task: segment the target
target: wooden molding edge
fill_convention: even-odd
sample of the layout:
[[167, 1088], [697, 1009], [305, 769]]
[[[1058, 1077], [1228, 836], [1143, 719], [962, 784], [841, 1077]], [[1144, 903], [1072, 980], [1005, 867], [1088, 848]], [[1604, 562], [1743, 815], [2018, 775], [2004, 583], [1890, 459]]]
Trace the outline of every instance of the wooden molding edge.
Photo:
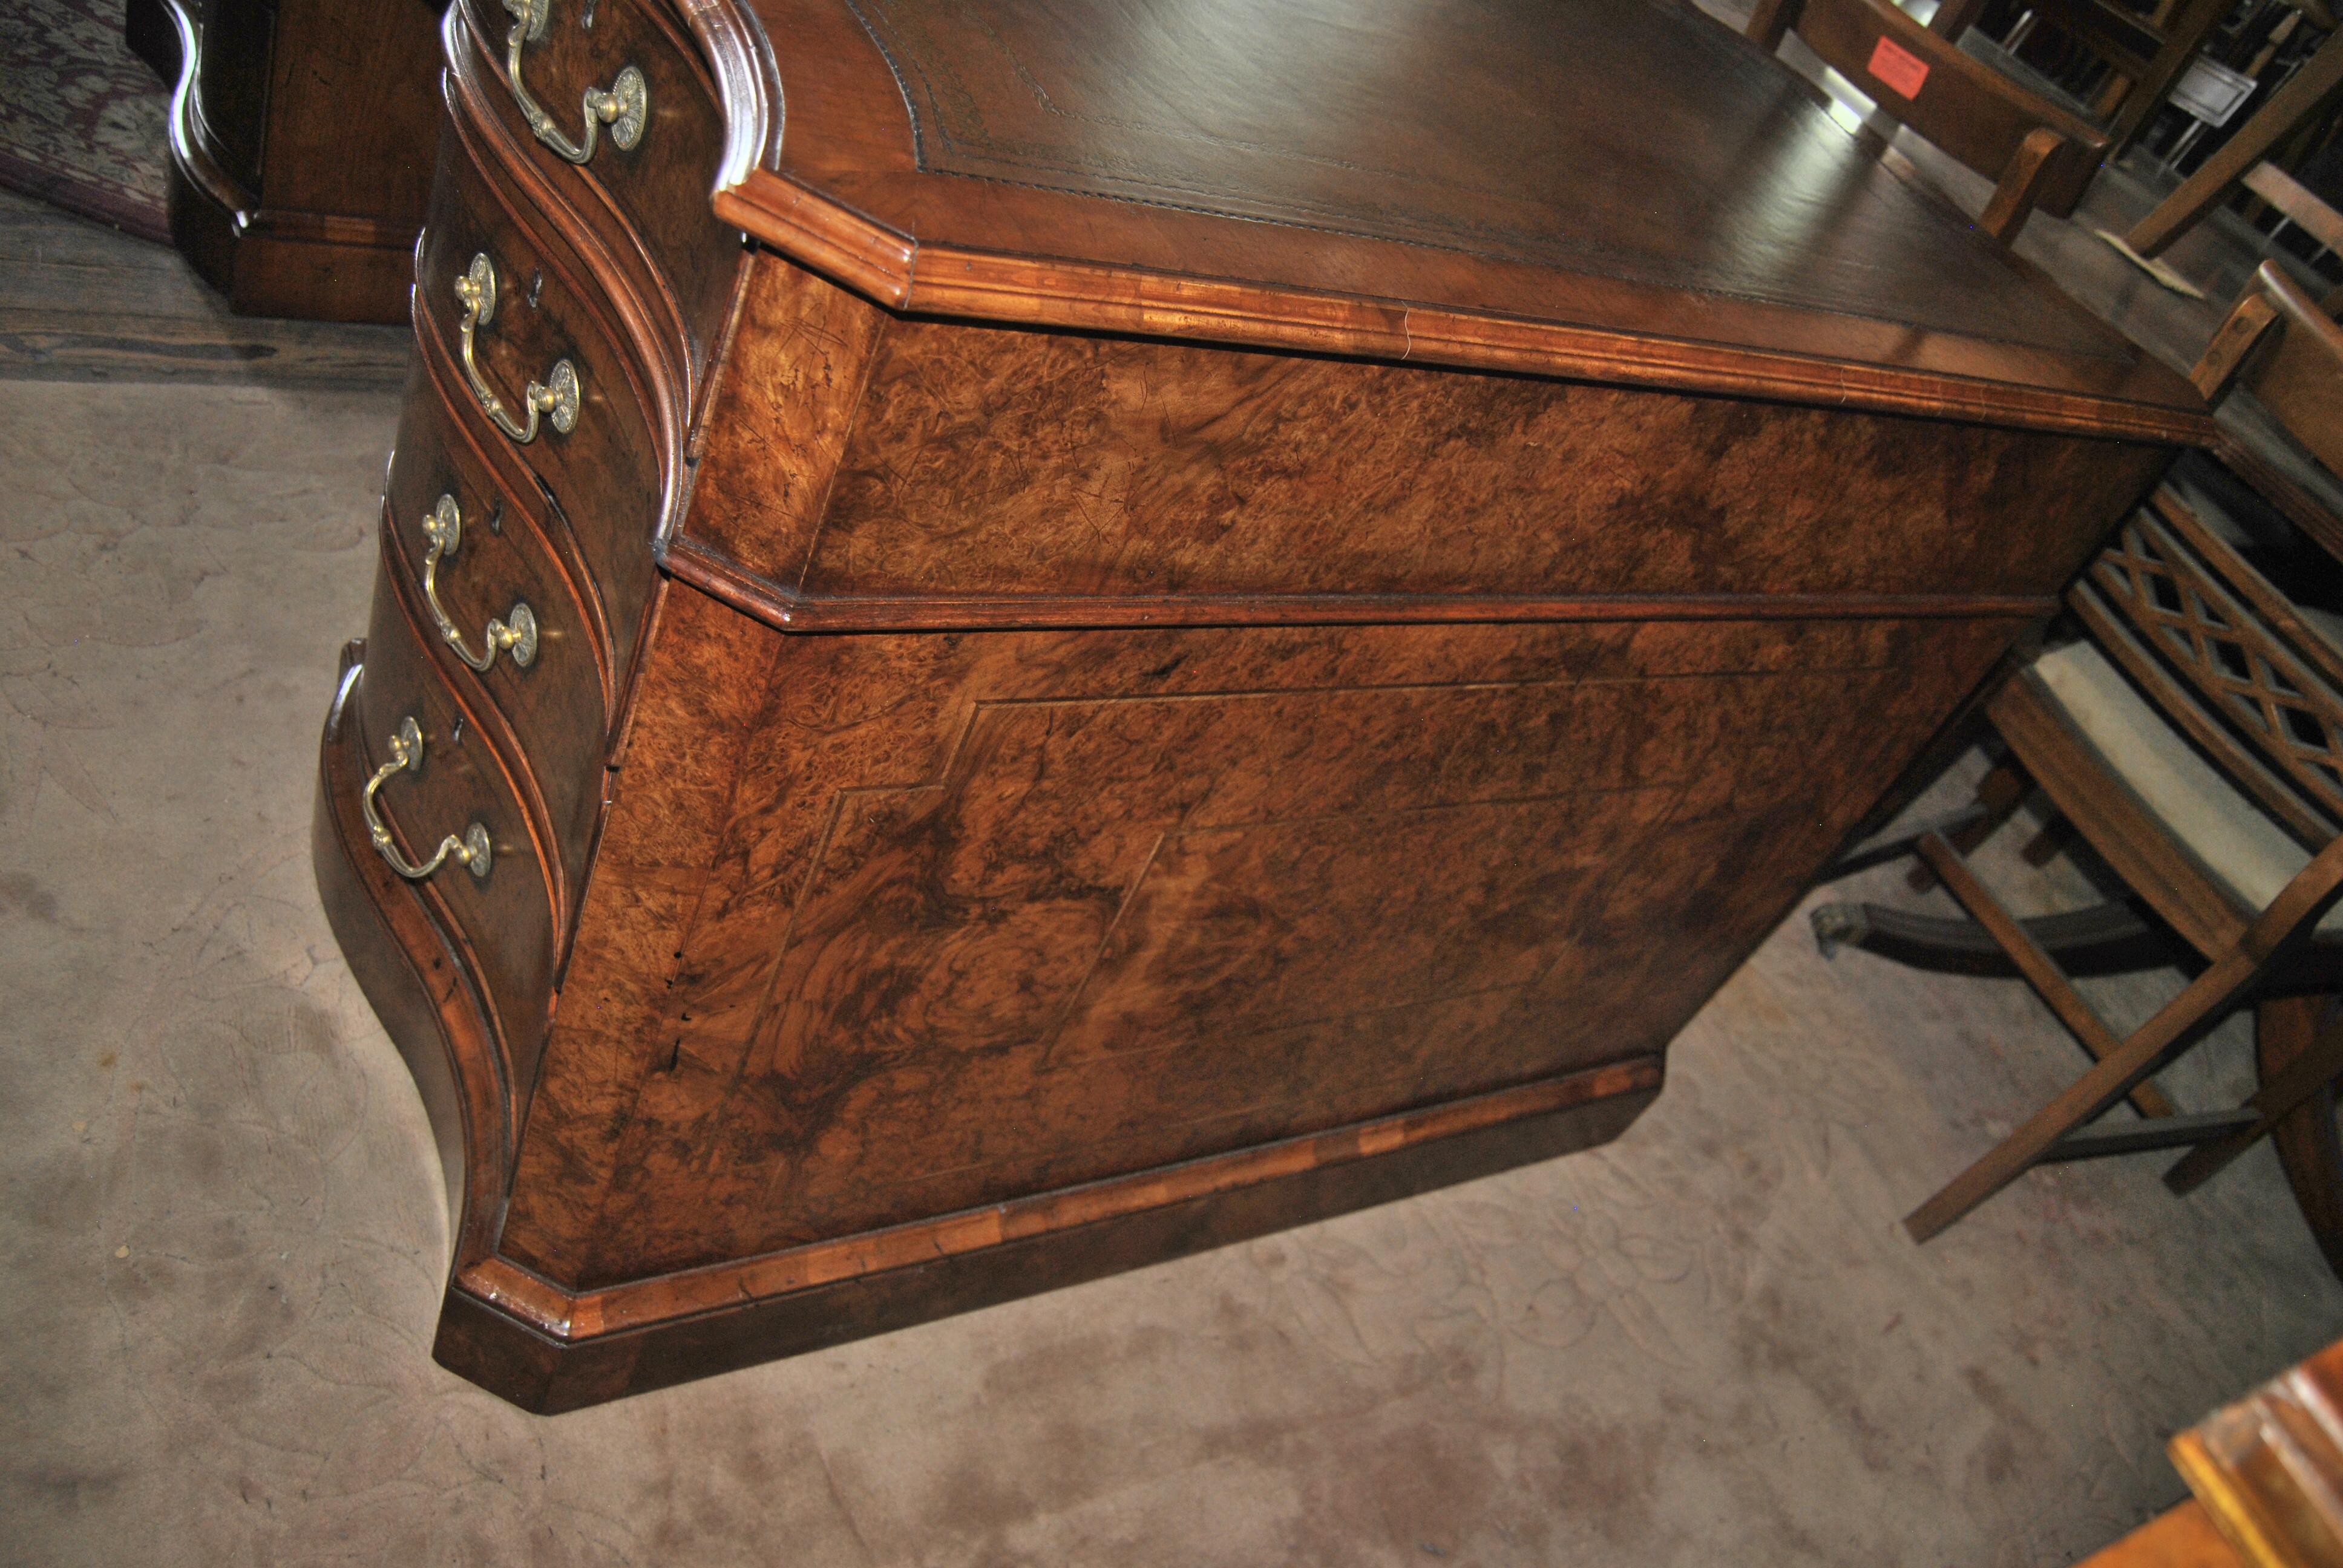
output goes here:
[[910, 300], [914, 266], [920, 247], [910, 237], [840, 205], [787, 175], [757, 168], [734, 184], [718, 186], [711, 197], [715, 216], [792, 259], [890, 309], [903, 309]]
[[915, 241], [780, 174], [760, 167], [715, 190], [717, 216], [877, 304], [898, 312], [1517, 373], [1937, 417], [2106, 437], [2194, 445], [2210, 434], [2210, 415], [2104, 397], [2026, 389], [1943, 374], [1633, 335], [1516, 317], [1066, 261], [1043, 261]]
[[[801, 1273], [759, 1280], [768, 1293], [743, 1294], [742, 1270], [801, 1268], [813, 1248], [621, 1288], [646, 1293], [687, 1291], [667, 1312], [614, 1321], [607, 1291], [574, 1298], [508, 1264], [465, 1270], [449, 1284], [433, 1353], [441, 1364], [526, 1409], [549, 1414], [922, 1322], [1169, 1260], [1598, 1145], [1622, 1133], [1659, 1093], [1658, 1059], [1638, 1059], [1418, 1113], [1426, 1126], [1411, 1139], [1389, 1118], [1217, 1161], [1198, 1161], [1038, 1198], [1031, 1213], [1016, 1203], [840, 1242], [828, 1251], [861, 1270], [816, 1282]], [[870, 1251], [900, 1237], [882, 1267], [869, 1266]], [[935, 1250], [937, 1226], [951, 1226], [956, 1250]], [[481, 1284], [512, 1292], [492, 1303], [474, 1292]]]
[[228, 174], [222, 156], [203, 120], [199, 97], [201, 29], [187, 0], [129, 0], [125, 34], [163, 79], [169, 92], [166, 114], [166, 222], [172, 243], [203, 280], [219, 294], [235, 297], [237, 249], [258, 199]]
[[[406, 284], [397, 276], [399, 258], [413, 247], [419, 226], [332, 213], [268, 207], [228, 171], [226, 157], [206, 122], [200, 95], [201, 27], [187, 0], [131, 0], [125, 32], [135, 52], [156, 70], [170, 91], [166, 118], [167, 148], [167, 221], [173, 243], [208, 285], [227, 297], [237, 314], [390, 323], [404, 319]], [[287, 288], [278, 275], [287, 267], [333, 275], [355, 272], [371, 281], [322, 297]]]
[[669, 1322], [1164, 1207], [1309, 1171], [1405, 1150], [1426, 1142], [1612, 1097], [1659, 1090], [1662, 1080], [1661, 1058], [1639, 1055], [1621, 1062], [1415, 1111], [965, 1211], [651, 1280], [574, 1292], [498, 1255], [478, 1261], [458, 1273], [456, 1286], [525, 1321], [533, 1330], [558, 1341], [653, 1328]]
[[890, 311], [1358, 357], [1870, 409], [2109, 437], [2197, 444], [2210, 431], [2209, 415], [2103, 395], [2018, 389], [1959, 376], [1613, 332], [1464, 309], [1435, 308], [1336, 294], [1081, 262], [1047, 260], [921, 241], [809, 186], [782, 167], [787, 105], [775, 54], [752, 6], [737, 0], [671, 0], [699, 43], [717, 86], [725, 138], [709, 199], [716, 217]]
[[260, 207], [236, 215], [237, 236], [263, 236], [284, 243], [337, 246], [352, 249], [407, 252], [415, 245], [421, 227], [344, 215]]
[[1659, 1057], [1644, 1056], [1393, 1116], [929, 1221], [675, 1275], [574, 1293], [496, 1254], [515, 1130], [501, 1049], [463, 956], [414, 889], [390, 874], [368, 844], [355, 804], [367, 770], [346, 707], [361, 669], [362, 644], [346, 648], [336, 699], [321, 739], [312, 865], [334, 934], [418, 1087], [442, 1156], [454, 1253], [434, 1354], [446, 1365], [526, 1409], [567, 1410], [1127, 1270], [1135, 1260], [1160, 1261], [1592, 1146], [1617, 1136], [1658, 1094], [1664, 1072]]
[[801, 593], [734, 563], [687, 534], [654, 546], [661, 566], [670, 576], [783, 632], [1055, 629], [1119, 627], [1203, 627], [1672, 620], [2045, 618], [2057, 611], [2058, 599], [2048, 596], [1887, 594], [1679, 595], [1248, 594], [997, 596], [980, 595], [841, 596]]
[[2287, 1547], [2285, 1535], [2255, 1498], [2209, 1454], [2199, 1433], [2192, 1428], [2177, 1433], [2167, 1444], [2167, 1452], [2174, 1464], [2222, 1536], [2247, 1563], [2261, 1564], [2293, 1563], [2298, 1555]]
[[724, 137], [714, 188], [719, 192], [745, 182], [758, 168], [778, 167], [786, 125], [786, 105], [772, 47], [751, 6], [718, 0], [672, 0], [695, 39], [715, 83]]

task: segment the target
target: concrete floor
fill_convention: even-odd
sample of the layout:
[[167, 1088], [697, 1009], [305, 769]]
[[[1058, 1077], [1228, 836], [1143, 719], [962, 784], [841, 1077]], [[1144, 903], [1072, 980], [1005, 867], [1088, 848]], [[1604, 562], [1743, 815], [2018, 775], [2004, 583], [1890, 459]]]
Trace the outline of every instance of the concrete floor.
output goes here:
[[[85, 357], [53, 379], [0, 378], [0, 1559], [10, 1563], [2065, 1563], [2181, 1495], [2160, 1446], [2169, 1431], [2343, 1332], [2343, 1291], [2320, 1262], [2265, 1150], [2186, 1202], [2167, 1197], [2154, 1157], [2037, 1172], [1925, 1251], [1896, 1220], [2079, 1068], [2077, 1050], [2016, 982], [1944, 981], [1855, 954], [1825, 963], [1794, 916], [1686, 1030], [1657, 1107], [1613, 1147], [1175, 1264], [553, 1421], [524, 1416], [431, 1365], [427, 1352], [448, 1243], [420, 1103], [329, 938], [307, 869], [313, 755], [339, 640], [359, 629], [374, 568], [373, 509], [397, 395], [206, 373], [202, 382], [116, 379]], [[2165, 1081], [2186, 1103], [2209, 1106], [2250, 1081], [2236, 1025]], [[1982, 857], [2034, 909], [2087, 896], [2074, 867], [2022, 868], [2019, 824]], [[2177, 981], [2156, 976], [2090, 988], [2121, 1025], [2141, 1019]], [[1914, 902], [1893, 869], [1831, 890]]]

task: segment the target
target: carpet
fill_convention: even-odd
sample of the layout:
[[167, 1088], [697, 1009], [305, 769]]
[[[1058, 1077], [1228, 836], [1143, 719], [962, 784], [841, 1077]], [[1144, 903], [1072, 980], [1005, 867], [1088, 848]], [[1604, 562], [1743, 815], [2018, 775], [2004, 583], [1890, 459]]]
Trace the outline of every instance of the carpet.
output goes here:
[[0, 0], [0, 185], [149, 239], [167, 243], [166, 147], [168, 93], [125, 45], [123, 0]]
[[[2163, 1438], [2336, 1337], [2343, 1305], [2265, 1147], [2185, 1201], [2164, 1191], [2153, 1156], [2035, 1172], [1926, 1249], [1905, 1238], [1896, 1218], [2080, 1070], [2081, 1053], [2019, 980], [1948, 980], [1849, 951], [1826, 963], [1794, 916], [1677, 1040], [1660, 1101], [1614, 1145], [1166, 1265], [551, 1420], [523, 1416], [429, 1361], [449, 1243], [423, 1104], [327, 929], [307, 864], [316, 746], [341, 639], [366, 625], [382, 463], [400, 414], [397, 392], [0, 380], [0, 1563], [403, 1564], [1172, 1568], [2064, 1568], [2180, 1498]], [[2165, 1079], [2184, 1105], [2231, 1104], [2251, 1084], [2250, 1040], [2229, 1029]], [[2088, 892], [2026, 865], [2024, 819], [1983, 848], [1980, 871], [2027, 914]], [[2120, 1030], [2172, 994], [2177, 974], [2085, 982]], [[1894, 866], [1816, 896], [1912, 900]]]

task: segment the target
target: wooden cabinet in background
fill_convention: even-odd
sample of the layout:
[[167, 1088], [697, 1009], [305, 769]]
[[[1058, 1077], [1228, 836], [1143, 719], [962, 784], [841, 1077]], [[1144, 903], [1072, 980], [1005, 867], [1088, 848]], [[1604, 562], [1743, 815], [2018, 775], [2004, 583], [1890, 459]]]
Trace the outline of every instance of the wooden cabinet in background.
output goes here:
[[417, 371], [387, 492], [375, 614], [347, 661], [324, 738], [316, 866], [344, 950], [423, 1086], [451, 1179], [456, 1251], [435, 1353], [530, 1409], [561, 1410], [1144, 1263], [1614, 1138], [1659, 1091], [1666, 1042], [1770, 929], [2206, 417], [2196, 396], [1841, 130], [1799, 79], [1674, 0], [1503, 0], [1365, 15], [1300, 0], [981, 7], [943, 0], [553, 0], [508, 72], [508, 15], [457, 0], [447, 25], [447, 117], [417, 277]]
[[169, 217], [175, 245], [241, 315], [404, 324], [415, 241], [428, 196], [439, 118], [437, 26], [445, 0], [127, 0], [128, 43], [171, 85]]
[[2079, 1568], [2328, 1568], [2343, 1560], [2343, 1342], [2338, 1342], [2170, 1439], [2167, 1451], [2193, 1494], [2181, 1503], [2076, 1566]]

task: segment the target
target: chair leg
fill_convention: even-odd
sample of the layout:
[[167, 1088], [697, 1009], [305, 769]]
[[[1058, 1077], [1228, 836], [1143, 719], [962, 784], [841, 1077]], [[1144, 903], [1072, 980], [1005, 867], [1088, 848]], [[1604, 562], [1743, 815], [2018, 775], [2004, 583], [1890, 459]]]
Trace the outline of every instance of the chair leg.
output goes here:
[[2256, 980], [2259, 965], [2241, 951], [2227, 955], [2193, 980], [2183, 991], [2107, 1057], [2037, 1111], [2016, 1131], [1915, 1211], [1905, 1222], [1916, 1241], [1924, 1241], [1945, 1230], [2037, 1163], [2064, 1136], [2097, 1119], [2133, 1089], [2200, 1040]]
[[2331, 998], [2302, 997], [2264, 1002], [2258, 1011], [2258, 1033], [2268, 1028], [2289, 1043], [2306, 1034], [2309, 1038], [2272, 1074], [2266, 1077], [2258, 1091], [2244, 1106], [2257, 1113], [2256, 1120], [2237, 1132], [2198, 1147], [2167, 1171], [2165, 1183], [2177, 1195], [2193, 1191], [2343, 1075], [2343, 1017], [2323, 1020]]
[[[1843, 945], [1929, 971], [1987, 978], [2017, 978], [2019, 969], [1975, 920], [1932, 916], [1866, 903], [1840, 902], [1817, 906], [1809, 915], [1817, 942], [1826, 959]], [[2077, 912], [2020, 919], [2019, 925], [2069, 978], [2088, 978], [2185, 965], [2194, 955], [2127, 904], [2110, 901]]]
[[[1939, 824], [1937, 828], [1963, 855], [1974, 851], [2016, 812], [2032, 789], [2032, 781], [2013, 760], [2005, 759], [1992, 767], [1977, 784], [1974, 804], [1956, 823]], [[1907, 884], [1914, 892], [1926, 892], [1936, 885], [1936, 878], [1925, 862], [1916, 862], [1907, 873]], [[1915, 834], [1910, 841], [1915, 849], [1920, 835]]]
[[[2020, 923], [1976, 878], [1945, 839], [1932, 835], [1921, 841], [1916, 851], [1944, 882], [1948, 891], [2006, 951], [2029, 984], [2094, 1059], [2105, 1060], [2119, 1048], [2119, 1041], [2103, 1020]], [[2143, 1117], [2165, 1117], [2174, 1114], [2174, 1104], [2154, 1084], [2141, 1083], [2128, 1091], [2132, 1103]]]
[[2242, 1107], [2224, 1111], [2098, 1122], [2063, 1138], [2036, 1162], [2042, 1164], [2095, 1160], [2116, 1155], [2197, 1147], [2240, 1131], [2257, 1120], [2254, 1112]]
[[[1912, 829], [1891, 838], [1867, 840], [1825, 866], [1814, 879], [1816, 885], [1828, 884], [1861, 871], [1911, 857], [1921, 839], [1935, 832], [1959, 838], [1986, 819], [1987, 810], [1982, 803], [1973, 803], [1936, 818], [1927, 819]], [[1924, 868], [1915, 867], [1914, 875], [1926, 875]]]
[[2020, 849], [2020, 858], [2026, 864], [2037, 869], [2046, 867], [2067, 850], [2077, 837], [2073, 827], [2063, 816], [2046, 822]]
[[1930, 24], [1931, 30], [1950, 41], [1956, 41], [1973, 24], [1985, 6], [1986, 0], [1943, 0]]
[[[2338, 1131], [2335, 1092], [2331, 1087], [2314, 1093], [2272, 1130], [2272, 1141], [2298, 1207], [2331, 1270], [2343, 1279], [2343, 1131]], [[2258, 1019], [2257, 1056], [2264, 1082], [2275, 1077], [2305, 1050], [2316, 1037], [2318, 1020], [2315, 1009], [2288, 1020]]]

